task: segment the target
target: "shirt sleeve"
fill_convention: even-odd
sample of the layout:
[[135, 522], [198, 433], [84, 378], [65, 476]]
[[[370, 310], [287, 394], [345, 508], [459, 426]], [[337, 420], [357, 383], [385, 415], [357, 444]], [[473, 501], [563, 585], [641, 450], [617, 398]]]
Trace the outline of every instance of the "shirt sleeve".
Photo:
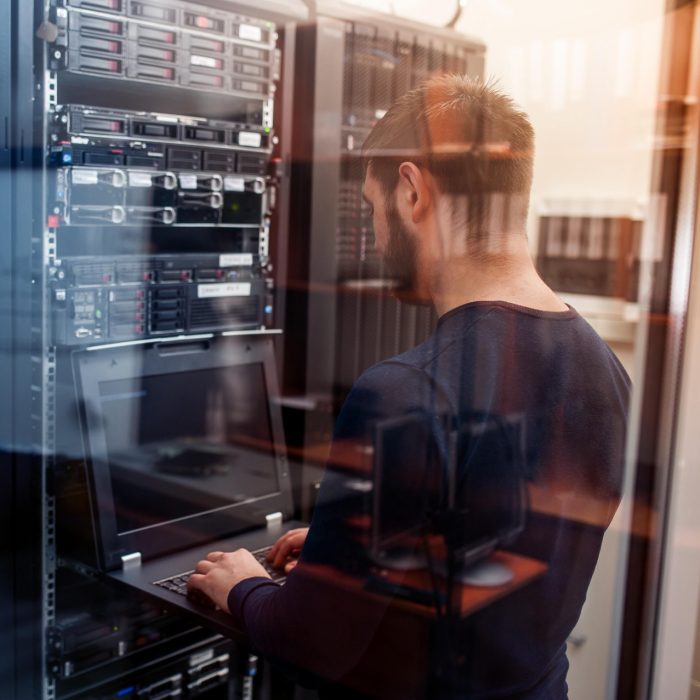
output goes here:
[[[361, 600], [351, 600], [340, 588], [306, 575], [304, 565], [315, 565], [347, 574], [361, 574], [367, 566], [366, 538], [368, 493], [362, 485], [371, 477], [373, 431], [380, 420], [423, 411], [429, 418], [437, 415], [435, 390], [428, 376], [419, 369], [390, 360], [370, 368], [355, 383], [338, 416], [331, 450], [309, 532], [297, 568], [290, 573], [284, 586], [275, 585], [266, 579], [249, 579], [238, 584], [229, 594], [229, 608], [258, 652], [313, 672], [322, 672], [327, 679], [337, 680], [356, 664], [369, 644], [382, 615], [381, 609], [367, 607]], [[353, 467], [348, 469], [348, 449], [353, 456]]]

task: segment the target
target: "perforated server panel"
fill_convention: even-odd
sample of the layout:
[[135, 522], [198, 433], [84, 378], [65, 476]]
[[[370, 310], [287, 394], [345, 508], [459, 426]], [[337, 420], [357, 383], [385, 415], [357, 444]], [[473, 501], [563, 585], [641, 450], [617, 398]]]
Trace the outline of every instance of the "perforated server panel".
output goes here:
[[[85, 345], [113, 341], [142, 340], [172, 334], [258, 329], [273, 323], [273, 281], [269, 268], [271, 220], [279, 183], [269, 164], [278, 139], [274, 133], [275, 92], [280, 70], [279, 34], [273, 21], [233, 7], [229, 10], [178, 0], [60, 0], [52, 11], [59, 35], [48, 55], [48, 69], [54, 76], [54, 105], [48, 121], [47, 228], [56, 232], [55, 262], [50, 267], [53, 342], [58, 345]], [[74, 269], [112, 269], [78, 284]], [[132, 279], [118, 269], [143, 269], [143, 277]], [[209, 253], [212, 260], [201, 262], [201, 255]]]
[[[308, 128], [300, 142], [295, 162], [313, 164], [310, 171], [300, 166], [293, 178], [293, 188], [298, 188], [300, 209], [292, 213], [292, 229], [302, 242], [304, 230], [309, 232], [308, 257], [291, 259], [290, 277], [302, 277], [307, 268], [311, 291], [287, 316], [297, 320], [290, 332], [295, 334], [295, 346], [305, 348], [305, 361], [293, 364], [314, 369], [295, 374], [296, 389], [341, 400], [354, 380], [367, 366], [416, 345], [429, 335], [435, 320], [428, 309], [405, 305], [391, 297], [391, 284], [375, 251], [371, 215], [360, 194], [364, 177], [360, 148], [373, 125], [381, 118], [395, 99], [431, 75], [450, 72], [480, 76], [483, 70], [485, 46], [452, 31], [434, 29], [363, 10], [353, 10], [340, 3], [320, 3], [318, 24], [301, 34], [299, 59], [305, 73], [315, 76], [306, 89], [297, 92], [297, 116]], [[298, 320], [302, 315], [309, 320], [305, 328], [298, 328]], [[315, 105], [312, 119], [308, 115], [309, 105]]]

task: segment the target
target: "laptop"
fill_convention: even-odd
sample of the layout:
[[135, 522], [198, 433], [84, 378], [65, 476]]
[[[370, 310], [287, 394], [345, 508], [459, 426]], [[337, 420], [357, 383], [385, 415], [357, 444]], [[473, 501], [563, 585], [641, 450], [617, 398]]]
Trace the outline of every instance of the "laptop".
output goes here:
[[198, 619], [200, 623], [231, 634], [231, 618], [222, 612], [183, 596], [185, 576], [212, 550], [250, 549], [264, 562], [264, 551], [286, 531], [304, 524], [289, 520], [293, 510], [291, 483], [285, 452], [273, 342], [269, 336], [175, 340], [144, 345], [104, 346], [73, 354], [73, 363], [87, 466], [91, 509], [99, 566], [107, 578]]

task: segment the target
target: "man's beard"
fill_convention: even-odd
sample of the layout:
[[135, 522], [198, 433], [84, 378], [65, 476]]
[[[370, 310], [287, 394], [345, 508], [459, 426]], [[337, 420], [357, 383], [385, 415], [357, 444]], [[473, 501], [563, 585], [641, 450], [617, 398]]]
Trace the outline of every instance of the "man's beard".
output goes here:
[[391, 203], [387, 208], [388, 241], [386, 251], [383, 256], [386, 273], [395, 283], [394, 291], [400, 299], [414, 300], [417, 284], [417, 254], [415, 241], [407, 232], [401, 221], [395, 206]]

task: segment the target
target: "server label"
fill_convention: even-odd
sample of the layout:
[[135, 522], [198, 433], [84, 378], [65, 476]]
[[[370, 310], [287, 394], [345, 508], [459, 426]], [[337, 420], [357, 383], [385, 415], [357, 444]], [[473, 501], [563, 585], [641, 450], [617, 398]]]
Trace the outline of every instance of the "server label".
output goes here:
[[251, 283], [227, 283], [223, 284], [204, 284], [198, 286], [198, 298], [204, 298], [236, 297], [239, 296], [250, 296], [252, 287]]
[[150, 173], [140, 172], [129, 172], [129, 186], [137, 188], [150, 188], [152, 185], [152, 179]]
[[180, 185], [183, 190], [196, 190], [198, 187], [198, 181], [196, 175], [186, 175], [180, 174]]
[[224, 179], [224, 190], [228, 192], [245, 192], [245, 180], [242, 178], [230, 176], [226, 176]]
[[238, 141], [239, 145], [249, 147], [260, 147], [262, 142], [262, 137], [260, 133], [248, 132], [240, 132], [238, 137]]
[[244, 253], [242, 254], [224, 254], [220, 256], [219, 263], [220, 267], [253, 266], [253, 253]]
[[220, 61], [214, 58], [198, 55], [191, 55], [191, 65], [199, 66], [204, 67], [211, 68], [215, 69], [220, 67]]
[[96, 170], [74, 169], [72, 171], [71, 180], [73, 185], [94, 185], [98, 184], [98, 173]]
[[242, 24], [239, 27], [239, 37], [242, 39], [254, 41], [258, 41], [258, 42], [262, 40], [262, 32], [260, 28], [252, 25]]

